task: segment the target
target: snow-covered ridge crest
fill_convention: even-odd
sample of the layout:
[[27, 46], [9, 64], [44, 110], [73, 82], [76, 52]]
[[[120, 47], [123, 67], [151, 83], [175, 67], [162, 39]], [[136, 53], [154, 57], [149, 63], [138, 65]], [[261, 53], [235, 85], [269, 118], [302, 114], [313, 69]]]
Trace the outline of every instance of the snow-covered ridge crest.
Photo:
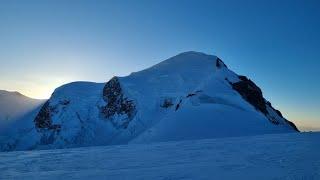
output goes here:
[[34, 120], [35, 128], [29, 135], [35, 137], [32, 146], [26, 146], [22, 143], [11, 144], [12, 149], [62, 148], [84, 146], [152, 142], [161, 141], [197, 139], [221, 137], [251, 135], [272, 133], [293, 132], [297, 130], [293, 124], [282, 117], [281, 113], [274, 109], [268, 101], [263, 98], [262, 91], [252, 81], [229, 70], [222, 60], [215, 56], [191, 51], [179, 54], [142, 71], [136, 72], [124, 77], [114, 77], [106, 83], [74, 82], [63, 86], [56, 89], [52, 96], [42, 108]]

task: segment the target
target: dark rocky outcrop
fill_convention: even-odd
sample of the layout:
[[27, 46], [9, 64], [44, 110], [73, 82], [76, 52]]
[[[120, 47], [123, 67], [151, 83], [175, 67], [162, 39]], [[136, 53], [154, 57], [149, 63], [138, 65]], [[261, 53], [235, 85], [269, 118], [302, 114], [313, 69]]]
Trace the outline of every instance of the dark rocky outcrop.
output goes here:
[[299, 130], [294, 123], [286, 119], [285, 118], [286, 121], [292, 128], [298, 132], [301, 132]]
[[293, 129], [299, 132], [299, 131], [295, 125], [295, 124], [290, 121], [289, 121], [283, 117], [282, 113], [278, 110], [272, 107], [271, 103], [265, 100], [262, 93], [261, 89], [253, 82], [245, 76], [239, 76], [237, 77], [241, 80], [238, 82], [232, 83], [226, 79], [231, 85], [233, 88], [235, 90], [248, 102], [267, 117], [271, 123], [278, 125], [280, 122], [270, 115], [267, 109], [267, 106], [271, 108], [278, 116], [285, 120], [285, 122], [289, 124]]
[[37, 129], [45, 129], [60, 130], [61, 126], [57, 124], [52, 124], [51, 113], [54, 112], [54, 108], [50, 106], [50, 104], [48, 100], [42, 107], [37, 115], [34, 120], [35, 125]]
[[181, 105], [182, 101], [181, 99], [177, 105], [176, 104], [175, 111], [177, 111], [180, 107], [180, 103]]
[[166, 100], [165, 98], [160, 106], [163, 108], [168, 108], [172, 106], [173, 106], [173, 104], [172, 99], [167, 98]]
[[219, 68], [226, 67], [227, 69], [227, 67], [224, 63], [220, 58], [217, 58], [216, 63], [216, 67]]
[[49, 101], [47, 101], [42, 107], [39, 112], [37, 116], [36, 116], [34, 120], [35, 124], [36, 127], [39, 128], [49, 128], [52, 124], [50, 110]]
[[191, 93], [187, 95], [186, 98], [187, 98], [197, 95], [195, 93]]
[[266, 107], [265, 101], [261, 90], [256, 84], [246, 77], [244, 76], [239, 76], [239, 78], [241, 81], [235, 83], [231, 83], [232, 86], [234, 90], [235, 90], [248, 102], [252, 105], [258, 110], [262, 112], [262, 113], [266, 115], [268, 113]]
[[65, 106], [69, 104], [70, 104], [70, 100], [62, 100], [58, 103]]
[[[104, 101], [108, 104], [106, 106], [102, 107], [101, 111], [104, 116], [106, 119], [110, 119], [114, 126], [118, 127], [127, 128], [127, 127], [129, 123], [134, 117], [136, 113], [136, 108], [135, 103], [131, 100], [124, 96], [120, 83], [117, 77], [113, 77], [110, 81], [105, 84], [103, 91], [103, 97]], [[117, 121], [112, 117], [117, 114], [118, 115], [126, 115], [122, 119]]]
[[279, 110], [275, 109], [269, 101], [266, 101], [267, 106], [268, 106], [276, 112], [278, 116], [281, 116], [279, 117], [284, 118], [282, 114]]
[[268, 106], [274, 111], [278, 114], [277, 115], [284, 119], [293, 129], [299, 132], [300, 132], [294, 123], [284, 118], [282, 114], [279, 110], [275, 109], [269, 101], [266, 102], [267, 106]]

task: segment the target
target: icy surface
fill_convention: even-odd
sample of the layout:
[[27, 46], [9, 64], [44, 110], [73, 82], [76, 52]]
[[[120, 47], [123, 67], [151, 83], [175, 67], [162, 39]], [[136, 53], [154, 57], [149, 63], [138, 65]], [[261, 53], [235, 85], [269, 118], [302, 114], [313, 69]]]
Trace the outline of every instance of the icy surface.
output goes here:
[[305, 180], [315, 180], [320, 179], [320, 145], [319, 141], [320, 137], [320, 133], [291, 133], [287, 134], [280, 134], [227, 138], [159, 143], [137, 145], [103, 146], [68, 149], [4, 152], [0, 152], [0, 179], [116, 179], [159, 179], [163, 180], [188, 179], [228, 179], [232, 180], [237, 179], [267, 180], [272, 179]]

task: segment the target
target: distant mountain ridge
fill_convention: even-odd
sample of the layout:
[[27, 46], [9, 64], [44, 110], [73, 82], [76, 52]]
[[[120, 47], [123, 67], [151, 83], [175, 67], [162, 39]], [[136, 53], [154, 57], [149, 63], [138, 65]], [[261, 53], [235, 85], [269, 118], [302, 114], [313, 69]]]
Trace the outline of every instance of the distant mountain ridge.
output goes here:
[[9, 142], [2, 143], [2, 150], [46, 149], [99, 145], [155, 142], [197, 139], [277, 133], [297, 132], [298, 130], [293, 123], [285, 119], [279, 111], [272, 107], [271, 103], [264, 98], [261, 89], [247, 77], [238, 75], [230, 70], [218, 57], [197, 52], [186, 52], [175, 56], [144, 70], [133, 73], [125, 77], [114, 77], [106, 83], [76, 82], [64, 85], [56, 89], [50, 98], [42, 107], [37, 115], [33, 120], [33, 128], [21, 137], [16, 137]]
[[45, 100], [32, 99], [16, 91], [12, 91], [0, 90], [0, 142], [4, 140], [1, 139], [6, 139], [16, 135], [18, 131], [32, 125], [32, 119], [36, 117], [37, 113], [36, 111], [41, 107]]
[[21, 93], [14, 91], [12, 91], [0, 90], [0, 108], [1, 106], [0, 113], [0, 123], [3, 121], [8, 121], [13, 120], [17, 118], [34, 109], [34, 107], [40, 105], [44, 100], [33, 99], [23, 95]]

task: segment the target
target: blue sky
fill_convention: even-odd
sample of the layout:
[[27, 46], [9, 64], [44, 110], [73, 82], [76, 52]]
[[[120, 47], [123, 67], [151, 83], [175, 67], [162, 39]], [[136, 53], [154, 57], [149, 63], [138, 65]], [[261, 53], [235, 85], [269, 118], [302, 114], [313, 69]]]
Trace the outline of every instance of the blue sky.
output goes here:
[[269, 0], [264, 0], [241, 1], [237, 0], [203, 1], [180, 0], [172, 1], [154, 1], [150, 0], [142, 1], [58, 1], [27, 1], [1, 0], [0, 5], [0, 73], [0, 89], [16, 90], [35, 98], [48, 98], [56, 87], [68, 82], [82, 80], [104, 82], [115, 75], [124, 76], [133, 71], [138, 71], [184, 51], [194, 50], [217, 55], [235, 72], [246, 75], [256, 82], [263, 90], [265, 96], [291, 120], [310, 129], [315, 128], [320, 129], [319, 111], [320, 105], [320, 83], [319, 79], [320, 55], [320, 2], [309, 0], [291, 0], [287, 1]]

